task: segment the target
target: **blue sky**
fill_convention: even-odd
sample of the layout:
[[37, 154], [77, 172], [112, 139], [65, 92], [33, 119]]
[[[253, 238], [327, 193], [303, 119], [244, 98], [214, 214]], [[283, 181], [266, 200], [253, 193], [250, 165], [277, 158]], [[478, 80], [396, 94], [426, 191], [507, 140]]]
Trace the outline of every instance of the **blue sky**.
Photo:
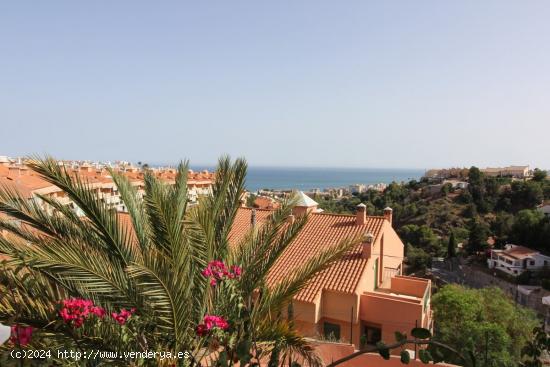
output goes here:
[[189, 157], [194, 164], [211, 164], [222, 153], [246, 157], [252, 165], [438, 168], [442, 166], [525, 164], [550, 168], [550, 2], [546, 1], [240, 1], [17, 1], [0, 2], [0, 155], [47, 153], [66, 159], [121, 159], [158, 163]]

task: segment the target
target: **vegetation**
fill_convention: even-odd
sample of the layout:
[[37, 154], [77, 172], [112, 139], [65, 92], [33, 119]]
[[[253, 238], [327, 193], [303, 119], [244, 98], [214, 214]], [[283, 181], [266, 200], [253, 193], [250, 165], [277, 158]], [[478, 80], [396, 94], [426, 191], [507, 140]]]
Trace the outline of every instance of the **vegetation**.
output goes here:
[[[83, 219], [54, 199], [39, 195], [39, 199], [56, 209], [52, 216], [35, 201], [28, 201], [13, 190], [0, 188], [0, 228], [9, 233], [0, 239], [0, 253], [4, 258], [0, 275], [0, 321], [12, 326], [14, 338], [3, 350], [16, 348], [49, 349], [54, 355], [44, 356], [52, 363], [76, 365], [197, 365], [206, 357], [219, 366], [230, 365], [237, 361], [244, 365], [257, 363], [260, 358], [287, 359], [297, 356], [313, 365], [319, 363], [310, 345], [295, 332], [292, 321], [282, 317], [293, 297], [315, 275], [343, 255], [355, 242], [351, 239], [317, 254], [279, 282], [268, 286], [266, 277], [275, 262], [305, 224], [307, 217], [298, 218], [289, 226], [286, 220], [292, 209], [292, 200], [283, 204], [265, 225], [252, 228], [241, 243], [230, 247], [228, 238], [243, 191], [247, 163], [240, 159], [232, 163], [225, 157], [219, 162], [212, 194], [193, 207], [187, 205], [187, 164], [180, 164], [175, 184], [169, 187], [147, 172], [145, 176], [145, 194], [142, 199], [127, 179], [116, 172], [110, 172], [129, 212], [126, 218], [109, 209], [89, 188], [87, 182], [67, 171], [52, 159], [36, 160], [30, 167], [53, 184], [64, 190], [87, 216]], [[173, 358], [179, 352], [187, 351], [186, 359], [178, 358], [153, 359], [136, 356], [119, 360], [106, 354], [96, 359], [57, 359], [56, 351], [83, 351], [95, 350], [103, 352], [150, 351], [170, 353]], [[2, 366], [16, 365], [21, 362], [4, 355], [0, 362]]]
[[[340, 199], [324, 199], [320, 197], [316, 199], [324, 210], [345, 213], [354, 213], [358, 204], [362, 202], [366, 204], [370, 214], [381, 215], [386, 206], [392, 207], [394, 226], [405, 243], [434, 257], [449, 257], [449, 243], [453, 235], [457, 250], [460, 243], [467, 254], [481, 253], [488, 248], [487, 237], [493, 237], [498, 248], [509, 242], [530, 247], [550, 255], [550, 219], [535, 209], [544, 200], [550, 200], [550, 184], [545, 171], [535, 169], [533, 178], [529, 180], [513, 180], [509, 178], [487, 177], [475, 166], [467, 170], [452, 171], [458, 179], [467, 180], [469, 185], [466, 189], [453, 189], [451, 185], [433, 183], [426, 179], [419, 181], [413, 180], [407, 183], [392, 183], [382, 192], [373, 190]], [[418, 264], [418, 251], [408, 249], [407, 253], [415, 256], [407, 261], [416, 269]]]
[[[487, 367], [518, 366], [522, 360], [523, 346], [529, 345], [533, 339], [532, 330], [539, 325], [535, 315], [531, 311], [516, 305], [498, 288], [487, 288], [476, 290], [454, 285], [446, 285], [433, 296], [432, 305], [434, 312], [434, 316], [437, 321], [434, 339], [455, 348], [471, 351], [481, 366]], [[450, 356], [449, 362], [461, 362], [454, 356]]]

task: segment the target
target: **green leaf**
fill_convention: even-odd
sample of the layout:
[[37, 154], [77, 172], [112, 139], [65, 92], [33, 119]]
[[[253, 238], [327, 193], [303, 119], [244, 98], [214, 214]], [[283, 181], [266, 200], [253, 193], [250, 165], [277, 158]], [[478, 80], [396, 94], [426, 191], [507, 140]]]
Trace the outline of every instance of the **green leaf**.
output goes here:
[[378, 349], [379, 354], [385, 359], [388, 360], [390, 357], [390, 352], [388, 347], [382, 342], [378, 342], [376, 345]]
[[251, 342], [248, 340], [243, 340], [245, 341], [241, 341], [237, 346], [237, 350], [236, 348], [238, 358], [241, 363], [241, 365], [246, 365], [251, 359], [250, 348], [251, 350]]
[[227, 353], [225, 350], [221, 352], [220, 353], [218, 357], [217, 364], [219, 366], [227, 366], [228, 364], [228, 358]]
[[401, 342], [407, 339], [407, 338], [406, 334], [404, 334], [398, 331], [395, 332], [395, 337], [396, 341]]
[[427, 350], [421, 349], [419, 352], [419, 357], [421, 361], [425, 364], [427, 364], [433, 359], [431, 355]]
[[426, 339], [431, 338], [432, 334], [431, 333], [428, 329], [422, 328], [413, 328], [411, 332], [411, 335], [416, 338], [421, 339]]
[[408, 351], [406, 350], [402, 350], [400, 356], [401, 362], [404, 364], [409, 364], [410, 360], [410, 356]]

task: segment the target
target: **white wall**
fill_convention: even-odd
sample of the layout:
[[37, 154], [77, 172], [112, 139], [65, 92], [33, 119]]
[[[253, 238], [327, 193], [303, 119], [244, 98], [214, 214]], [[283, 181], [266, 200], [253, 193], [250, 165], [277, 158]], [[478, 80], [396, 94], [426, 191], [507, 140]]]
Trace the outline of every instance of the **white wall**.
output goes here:
[[7, 326], [0, 324], [0, 345], [4, 344], [10, 337], [11, 332], [11, 328]]

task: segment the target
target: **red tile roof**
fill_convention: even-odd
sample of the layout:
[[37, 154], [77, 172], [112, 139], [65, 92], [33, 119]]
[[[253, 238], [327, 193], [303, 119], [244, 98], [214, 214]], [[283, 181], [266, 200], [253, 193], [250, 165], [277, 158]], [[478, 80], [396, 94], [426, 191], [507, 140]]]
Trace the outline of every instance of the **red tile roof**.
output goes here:
[[515, 246], [510, 249], [501, 252], [500, 255], [506, 255], [515, 259], [523, 259], [535, 254], [539, 252], [538, 251], [522, 246]]
[[[381, 232], [385, 218], [381, 217], [368, 216], [365, 225], [356, 225], [356, 216], [350, 215], [312, 213], [308, 221], [302, 230], [276, 263], [268, 278], [268, 282], [275, 283], [281, 279], [320, 251], [335, 245], [343, 240], [371, 232], [376, 239]], [[316, 299], [322, 290], [331, 290], [346, 293], [354, 293], [367, 262], [362, 256], [362, 245], [359, 244], [340, 260], [324, 271], [320, 273], [296, 296], [297, 300], [312, 302]], [[247, 233], [251, 225], [251, 208], [239, 208], [230, 236], [230, 241], [235, 244]], [[256, 221], [260, 226], [269, 217], [271, 210], [256, 210]]]

